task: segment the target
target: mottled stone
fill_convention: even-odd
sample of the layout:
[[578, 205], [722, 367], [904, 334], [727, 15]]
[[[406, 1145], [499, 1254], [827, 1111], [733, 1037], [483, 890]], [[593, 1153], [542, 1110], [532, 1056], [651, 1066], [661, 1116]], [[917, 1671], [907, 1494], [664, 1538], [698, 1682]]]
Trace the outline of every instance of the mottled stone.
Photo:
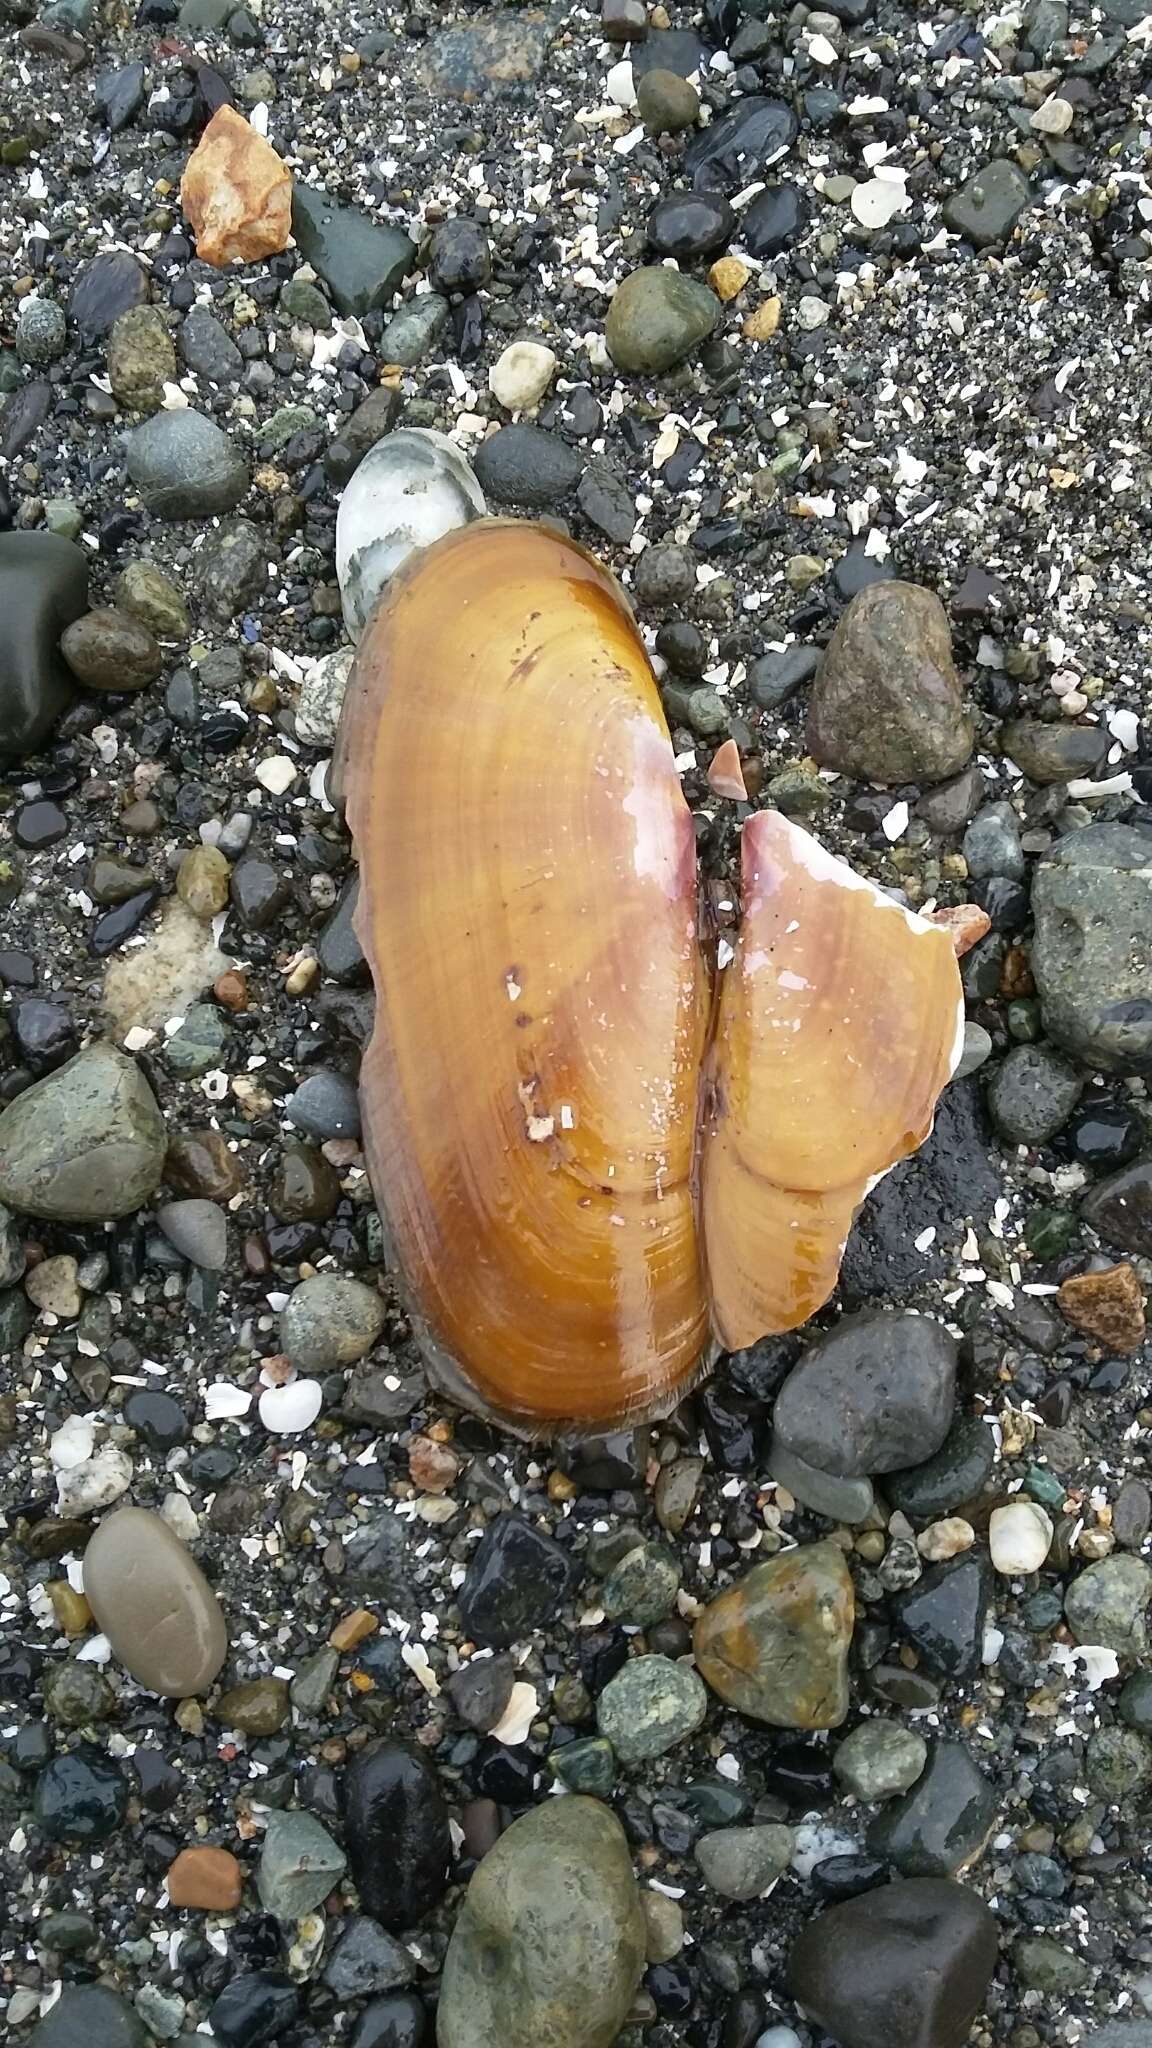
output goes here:
[[658, 1654], [629, 1659], [603, 1689], [597, 1705], [597, 1725], [623, 1763], [637, 1763], [661, 1756], [687, 1738], [703, 1723], [707, 1710], [707, 1694], [698, 1676], [688, 1667]]
[[630, 2008], [645, 1963], [646, 1931], [626, 1837], [614, 1816], [596, 1801], [574, 1796], [546, 1802], [514, 1822], [474, 1872], [445, 1960], [438, 2014], [438, 2048], [612, 2048]]
[[317, 1910], [340, 1879], [346, 1867], [346, 1856], [320, 1822], [307, 1812], [294, 1809], [270, 1812], [257, 1877], [260, 1899], [266, 1911], [282, 1919], [296, 1920]]
[[150, 1088], [133, 1061], [103, 1041], [95, 1041], [65, 1065], [24, 1091], [0, 1116], [0, 1198], [18, 1211], [57, 1221], [100, 1222], [134, 1212], [148, 1199], [160, 1181], [165, 1149], [164, 1121]]
[[741, 1580], [710, 1603], [697, 1621], [694, 1640], [697, 1664], [708, 1685], [729, 1705], [754, 1718], [779, 1726], [814, 1729], [838, 1726], [848, 1710], [847, 1656], [855, 1617], [852, 1584], [841, 1550], [829, 1541], [799, 1548], [752, 1567]]
[[811, 692], [807, 744], [818, 761], [859, 778], [883, 784], [941, 781], [961, 771], [973, 750], [973, 727], [953, 661], [947, 614], [934, 592], [895, 579], [871, 585], [856, 595], [840, 619]]

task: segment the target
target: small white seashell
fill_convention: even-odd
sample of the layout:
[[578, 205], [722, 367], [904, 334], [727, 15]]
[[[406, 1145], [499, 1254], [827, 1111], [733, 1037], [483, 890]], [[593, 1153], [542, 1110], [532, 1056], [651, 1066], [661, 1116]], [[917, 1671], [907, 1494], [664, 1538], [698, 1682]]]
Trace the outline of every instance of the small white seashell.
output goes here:
[[260, 1420], [269, 1431], [276, 1434], [297, 1434], [310, 1427], [320, 1412], [322, 1404], [322, 1390], [319, 1381], [305, 1378], [295, 1380], [286, 1385], [269, 1387], [260, 1395], [259, 1406]]

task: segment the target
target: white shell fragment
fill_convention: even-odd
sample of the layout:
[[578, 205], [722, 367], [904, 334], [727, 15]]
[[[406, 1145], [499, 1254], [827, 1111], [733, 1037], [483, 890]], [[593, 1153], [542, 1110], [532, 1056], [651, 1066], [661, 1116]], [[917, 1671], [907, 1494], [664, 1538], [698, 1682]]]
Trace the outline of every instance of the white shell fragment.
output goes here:
[[266, 1388], [259, 1399], [259, 1417], [265, 1428], [275, 1434], [297, 1434], [309, 1428], [319, 1414], [322, 1404], [322, 1390], [319, 1381], [305, 1378], [295, 1380], [283, 1386]]
[[1008, 1576], [1023, 1576], [1038, 1570], [1045, 1561], [1053, 1539], [1053, 1524], [1042, 1507], [1030, 1499], [1020, 1496], [992, 1512], [989, 1523], [989, 1538], [992, 1563], [996, 1571]]
[[525, 1741], [538, 1711], [538, 1700], [535, 1688], [526, 1682], [518, 1682], [513, 1685], [508, 1704], [500, 1720], [490, 1732], [491, 1738], [507, 1746], [517, 1746]]
[[872, 229], [881, 229], [908, 206], [908, 194], [903, 181], [891, 178], [875, 178], [856, 185], [851, 195], [850, 204], [853, 215], [862, 226]]

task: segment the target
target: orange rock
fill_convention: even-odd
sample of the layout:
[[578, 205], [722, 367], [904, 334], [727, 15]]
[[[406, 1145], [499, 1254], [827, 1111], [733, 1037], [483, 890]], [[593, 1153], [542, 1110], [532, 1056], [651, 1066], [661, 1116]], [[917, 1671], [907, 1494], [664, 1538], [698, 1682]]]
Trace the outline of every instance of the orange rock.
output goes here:
[[931, 913], [931, 922], [941, 926], [950, 933], [956, 958], [962, 957], [991, 929], [991, 918], [979, 905], [968, 903], [959, 905], [938, 909]]
[[167, 1886], [172, 1906], [214, 1912], [231, 1912], [240, 1905], [243, 1886], [242, 1870], [237, 1860], [227, 1849], [206, 1845], [199, 1845], [182, 1850], [168, 1869]]
[[1078, 1274], [1064, 1281], [1059, 1290], [1058, 1299], [1062, 1313], [1073, 1326], [1094, 1339], [1110, 1352], [1129, 1355], [1139, 1349], [1145, 1337], [1145, 1300], [1136, 1270], [1129, 1262], [1122, 1262], [1103, 1271]]
[[233, 261], [254, 262], [285, 250], [291, 225], [292, 173], [264, 138], [228, 104], [216, 111], [185, 168], [180, 190], [181, 204], [194, 230], [198, 257], [219, 268]]
[[250, 998], [247, 979], [242, 971], [230, 968], [220, 975], [213, 985], [213, 993], [219, 1005], [231, 1011], [238, 1012], [246, 1010], [249, 1006]]
[[342, 1652], [352, 1649], [379, 1629], [379, 1620], [367, 1610], [358, 1608], [342, 1618], [333, 1629], [328, 1639], [331, 1646]]

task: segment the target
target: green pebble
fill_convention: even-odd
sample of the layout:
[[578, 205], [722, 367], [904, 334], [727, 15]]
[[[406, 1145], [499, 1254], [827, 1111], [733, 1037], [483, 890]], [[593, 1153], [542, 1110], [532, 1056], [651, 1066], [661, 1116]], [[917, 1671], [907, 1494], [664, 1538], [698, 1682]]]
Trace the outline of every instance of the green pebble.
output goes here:
[[611, 1743], [602, 1737], [588, 1737], [563, 1746], [550, 1754], [549, 1763], [554, 1775], [571, 1792], [608, 1800], [615, 1788], [615, 1759]]

